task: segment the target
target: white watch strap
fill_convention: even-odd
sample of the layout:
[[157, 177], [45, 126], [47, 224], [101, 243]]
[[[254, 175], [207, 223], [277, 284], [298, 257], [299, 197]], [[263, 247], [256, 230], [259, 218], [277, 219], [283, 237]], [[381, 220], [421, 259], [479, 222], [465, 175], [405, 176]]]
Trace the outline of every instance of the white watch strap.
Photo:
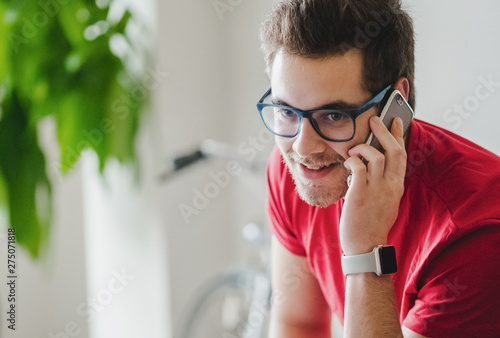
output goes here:
[[342, 268], [344, 275], [359, 273], [366, 273], [370, 272], [379, 273], [377, 270], [376, 253], [379, 247], [375, 247], [371, 252], [364, 254], [357, 255], [347, 256], [343, 254], [341, 260]]

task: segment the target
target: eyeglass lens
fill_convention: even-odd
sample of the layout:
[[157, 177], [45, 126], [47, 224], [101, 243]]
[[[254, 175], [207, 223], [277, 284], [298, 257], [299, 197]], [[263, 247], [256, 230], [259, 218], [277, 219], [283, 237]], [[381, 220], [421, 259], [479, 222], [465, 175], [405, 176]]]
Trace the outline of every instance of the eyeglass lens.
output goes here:
[[[354, 133], [354, 123], [352, 118], [349, 114], [341, 112], [336, 112], [317, 110], [311, 116], [312, 122], [316, 130], [323, 136], [333, 140], [345, 140], [351, 138]], [[301, 119], [298, 112], [290, 109], [285, 109], [281, 107], [271, 106], [267, 106], [262, 109], [262, 118], [269, 129], [279, 136], [292, 137], [298, 133], [301, 123]]]

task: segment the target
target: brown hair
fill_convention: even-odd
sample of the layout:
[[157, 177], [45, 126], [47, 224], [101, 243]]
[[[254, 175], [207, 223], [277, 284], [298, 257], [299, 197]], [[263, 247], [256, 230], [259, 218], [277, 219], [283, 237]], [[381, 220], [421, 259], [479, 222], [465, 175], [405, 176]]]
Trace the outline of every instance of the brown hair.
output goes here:
[[279, 50], [287, 54], [311, 58], [322, 58], [334, 55], [341, 55], [354, 48], [362, 52], [363, 58], [363, 87], [373, 95], [401, 77], [406, 77], [410, 85], [409, 103], [414, 109], [415, 103], [414, 76], [414, 38], [412, 18], [402, 10], [400, 0], [283, 0], [269, 13], [261, 28], [261, 42], [266, 64], [266, 70], [270, 76], [273, 61]]

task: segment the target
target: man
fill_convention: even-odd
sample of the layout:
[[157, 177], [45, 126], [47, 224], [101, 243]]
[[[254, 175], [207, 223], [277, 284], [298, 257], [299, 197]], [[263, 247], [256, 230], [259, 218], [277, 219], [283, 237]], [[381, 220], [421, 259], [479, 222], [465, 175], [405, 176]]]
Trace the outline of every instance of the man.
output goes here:
[[[269, 191], [267, 208], [273, 236], [272, 249], [272, 276], [273, 294], [270, 337], [330, 337], [331, 311], [343, 324], [345, 337], [492, 337], [500, 335], [500, 293], [497, 283], [500, 277], [500, 158], [455, 134], [415, 119], [408, 134], [404, 135], [401, 119], [395, 118], [389, 131], [378, 117], [388, 95], [395, 89], [400, 91], [413, 108], [415, 103], [414, 74], [414, 38], [411, 18], [401, 9], [399, 0], [288, 0], [278, 4], [265, 21], [261, 32], [262, 46], [272, 87], [257, 104], [264, 123], [276, 136], [276, 147], [271, 156], [268, 168]], [[379, 151], [364, 143], [371, 131], [378, 138], [385, 151]], [[394, 246], [398, 272], [391, 274], [387, 266], [395, 257], [389, 246]], [[346, 180], [351, 173], [352, 177], [349, 187]]]

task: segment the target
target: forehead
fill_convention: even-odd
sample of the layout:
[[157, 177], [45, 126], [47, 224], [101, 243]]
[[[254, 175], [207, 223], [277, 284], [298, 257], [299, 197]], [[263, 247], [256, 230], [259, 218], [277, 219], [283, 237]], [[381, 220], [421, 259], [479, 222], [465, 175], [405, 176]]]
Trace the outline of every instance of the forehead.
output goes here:
[[371, 95], [362, 88], [362, 73], [363, 65], [361, 52], [355, 51], [350, 51], [342, 55], [338, 55], [317, 59], [308, 58], [286, 54], [282, 52], [277, 54], [273, 63], [271, 74], [271, 85], [274, 98], [287, 102], [291, 106], [306, 110], [334, 102], [343, 102], [354, 105], [360, 105]]

